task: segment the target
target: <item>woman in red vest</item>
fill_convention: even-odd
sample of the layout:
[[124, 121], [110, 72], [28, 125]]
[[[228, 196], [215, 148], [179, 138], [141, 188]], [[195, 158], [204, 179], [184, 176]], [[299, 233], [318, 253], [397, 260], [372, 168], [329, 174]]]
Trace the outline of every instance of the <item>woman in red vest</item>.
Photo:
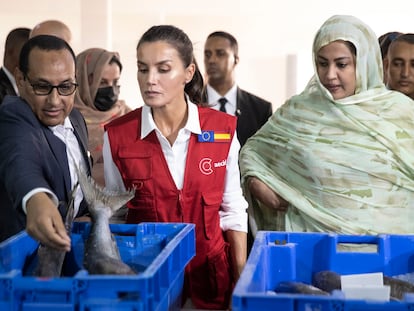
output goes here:
[[128, 204], [127, 223], [152, 222], [180, 222], [196, 224], [196, 255], [186, 268], [183, 303], [191, 308], [206, 309], [229, 309], [233, 287], [244, 266], [246, 259], [247, 203], [243, 196], [240, 184], [238, 161], [239, 144], [236, 133], [236, 117], [212, 109], [200, 104], [203, 80], [193, 55], [193, 46], [187, 34], [172, 25], [152, 26], [141, 38], [137, 47], [138, 81], [145, 105], [113, 121], [105, 127], [104, 142], [104, 159], [106, 187], [110, 189], [136, 189], [135, 197]]

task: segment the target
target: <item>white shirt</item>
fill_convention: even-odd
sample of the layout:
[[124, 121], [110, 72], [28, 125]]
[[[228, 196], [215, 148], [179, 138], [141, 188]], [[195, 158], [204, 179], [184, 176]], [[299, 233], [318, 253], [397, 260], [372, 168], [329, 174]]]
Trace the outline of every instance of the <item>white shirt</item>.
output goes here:
[[[74, 133], [73, 127], [68, 117], [66, 117], [63, 125], [52, 126], [48, 127], [52, 130], [53, 134], [65, 143], [70, 173], [71, 181], [71, 186], [73, 190], [73, 187], [78, 181], [76, 166], [85, 165], [79, 144], [79, 143]], [[31, 196], [37, 193], [42, 192], [46, 192], [56, 205], [57, 206], [59, 201], [56, 195], [47, 188], [35, 188], [23, 197], [22, 204], [23, 211], [26, 213], [26, 205]], [[75, 194], [74, 215], [76, 215], [79, 210], [79, 206], [83, 198], [83, 194], [79, 186]], [[82, 168], [85, 170], [85, 167]]]
[[226, 96], [222, 96], [208, 84], [206, 88], [208, 103], [213, 105], [212, 108], [218, 110], [220, 109], [220, 105], [218, 100], [223, 97], [227, 98], [227, 103], [225, 104], [226, 112], [231, 115], [235, 116], [236, 114], [237, 102], [237, 86], [235, 83], [230, 90], [224, 95]]
[[15, 79], [12, 73], [10, 73], [10, 72], [4, 65], [2, 68], [12, 85], [16, 94], [19, 95], [19, 93]]
[[[172, 147], [156, 126], [151, 113], [151, 108], [145, 105], [142, 107], [141, 126], [141, 139], [145, 138], [148, 134], [155, 130], [171, 174], [178, 189], [182, 189], [184, 177], [186, 159], [191, 133], [197, 134], [201, 134], [201, 130], [197, 106], [189, 101], [188, 106], [188, 119], [186, 124], [179, 132], [176, 140]], [[240, 146], [236, 134], [232, 140], [227, 162], [224, 193], [223, 199], [219, 213], [220, 219], [220, 225], [223, 231], [231, 229], [237, 231], [247, 232], [247, 214], [246, 210], [248, 205], [244, 197], [240, 185], [240, 176], [238, 162], [238, 155]], [[104, 135], [103, 151], [105, 178], [105, 186], [110, 190], [126, 190], [118, 169], [113, 161], [107, 131]]]

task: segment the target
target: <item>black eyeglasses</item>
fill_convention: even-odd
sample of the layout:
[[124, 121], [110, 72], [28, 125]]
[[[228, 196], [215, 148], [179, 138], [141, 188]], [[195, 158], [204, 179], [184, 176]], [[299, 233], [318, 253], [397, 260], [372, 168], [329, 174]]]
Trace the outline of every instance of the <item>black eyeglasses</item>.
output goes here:
[[29, 78], [25, 76], [31, 86], [32, 87], [35, 94], [41, 96], [45, 96], [50, 94], [55, 87], [60, 95], [63, 96], [67, 96], [72, 95], [75, 91], [78, 85], [77, 83], [71, 82], [65, 82], [61, 84], [57, 85], [52, 85], [48, 83], [44, 82], [32, 83]]

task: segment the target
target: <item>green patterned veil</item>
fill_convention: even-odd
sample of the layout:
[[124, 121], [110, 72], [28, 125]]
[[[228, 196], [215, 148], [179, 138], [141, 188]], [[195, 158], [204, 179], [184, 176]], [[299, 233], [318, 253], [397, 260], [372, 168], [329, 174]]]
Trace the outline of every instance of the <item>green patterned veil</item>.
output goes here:
[[[240, 153], [240, 165], [243, 189], [249, 204], [249, 215], [254, 235], [256, 230], [314, 231], [350, 234], [369, 234], [386, 233], [403, 234], [414, 233], [414, 102], [408, 97], [398, 92], [387, 90], [382, 81], [382, 61], [377, 37], [371, 29], [357, 18], [350, 16], [337, 15], [330, 18], [322, 25], [315, 37], [313, 45], [313, 59], [315, 74], [301, 94], [292, 97], [281, 106], [258, 132], [247, 141]], [[331, 94], [320, 82], [316, 73], [315, 55], [320, 48], [336, 40], [350, 41], [356, 48], [356, 73], [357, 87], [354, 95], [335, 101]], [[291, 204], [285, 214], [263, 205], [251, 196], [245, 183], [248, 176], [258, 177]]]

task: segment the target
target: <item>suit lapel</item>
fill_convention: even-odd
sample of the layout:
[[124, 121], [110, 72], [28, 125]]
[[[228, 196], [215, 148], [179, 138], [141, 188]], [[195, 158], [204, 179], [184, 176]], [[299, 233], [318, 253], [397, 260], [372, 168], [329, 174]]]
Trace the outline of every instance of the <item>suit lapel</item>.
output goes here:
[[240, 88], [238, 87], [237, 86], [237, 90], [236, 107], [236, 113], [237, 117], [238, 117], [243, 114], [244, 108], [245, 99], [244, 101], [244, 95]]
[[71, 182], [70, 173], [67, 156], [66, 149], [66, 145], [57, 137], [53, 133], [49, 128], [43, 126], [43, 131], [51, 150], [55, 157], [55, 159], [61, 167], [64, 174], [64, 179], [65, 189], [68, 194], [71, 187]]
[[[81, 148], [81, 152], [87, 165], [87, 169], [89, 174], [90, 172], [91, 165], [90, 158], [90, 157], [88, 153], [88, 149], [87, 132], [85, 132], [85, 127], [82, 127], [79, 122], [80, 122], [79, 118], [76, 117], [74, 113], [69, 116], [71, 122], [74, 129], [74, 133], [79, 143]], [[83, 123], [83, 118], [82, 121]]]
[[2, 67], [0, 70], [0, 82], [2, 86], [5, 90], [5, 94], [12, 95], [16, 95], [15, 89], [14, 88], [11, 82], [6, 74], [3, 69]]

